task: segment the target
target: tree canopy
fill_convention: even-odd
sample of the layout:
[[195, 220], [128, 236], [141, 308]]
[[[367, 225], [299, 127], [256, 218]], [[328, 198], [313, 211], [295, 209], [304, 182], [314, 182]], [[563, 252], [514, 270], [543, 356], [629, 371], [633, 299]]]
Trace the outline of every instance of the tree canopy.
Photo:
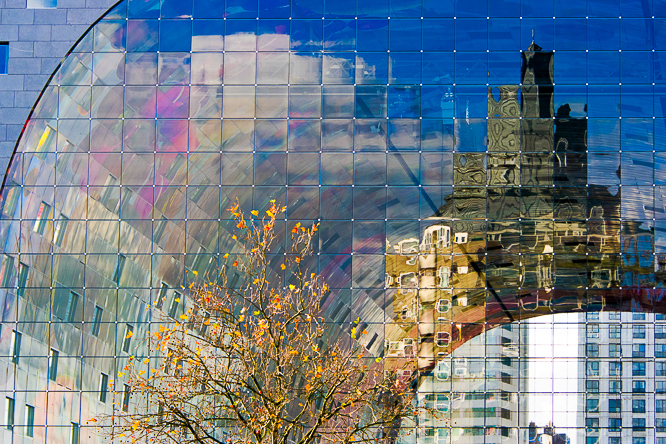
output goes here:
[[118, 402], [114, 414], [101, 418], [102, 423], [110, 425], [109, 437], [121, 441], [200, 443], [264, 443], [279, 444], [395, 442], [402, 422], [414, 417], [413, 395], [402, 372], [385, 371], [381, 357], [371, 357], [356, 340], [368, 332], [360, 331], [358, 319], [345, 326], [345, 333], [327, 323], [323, 315], [321, 300], [329, 290], [323, 278], [306, 266], [318, 226], [306, 227], [297, 222], [292, 228], [290, 245], [285, 251], [277, 248], [276, 221], [285, 208], [273, 201], [263, 215], [254, 209], [248, 218], [237, 202], [230, 210], [235, 223], [237, 248], [232, 254], [226, 253], [218, 277], [200, 279], [188, 289], [191, 305], [179, 319], [167, 320], [150, 333], [150, 356], [130, 358], [129, 363], [118, 376], [125, 390], [117, 391]]

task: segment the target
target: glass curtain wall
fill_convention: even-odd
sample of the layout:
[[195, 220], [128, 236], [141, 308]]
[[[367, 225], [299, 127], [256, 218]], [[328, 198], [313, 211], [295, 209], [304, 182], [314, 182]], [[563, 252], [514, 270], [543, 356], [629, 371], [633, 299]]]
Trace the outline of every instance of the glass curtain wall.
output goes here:
[[118, 374], [130, 355], [147, 356], [143, 335], [158, 328], [158, 314], [176, 319], [193, 306], [185, 290], [194, 275], [214, 277], [222, 263], [235, 260], [234, 225], [226, 209], [238, 198], [244, 210], [264, 209], [273, 198], [287, 206], [286, 219], [278, 223], [280, 255], [295, 224], [320, 223], [317, 251], [309, 264], [325, 276], [332, 290], [323, 302], [332, 328], [343, 337], [356, 318], [369, 333], [362, 345], [389, 368], [403, 368], [419, 389], [418, 401], [442, 411], [442, 418], [421, 417], [416, 429], [399, 437], [403, 443], [666, 443], [666, 200], [666, 22], [666, 5], [646, 0], [453, 1], [361, 0], [128, 0], [119, 2], [83, 35], [47, 83], [17, 144], [1, 194], [0, 251], [0, 364], [6, 401], [2, 441], [27, 437], [39, 442], [101, 442], [86, 425], [87, 418], [112, 410], [112, 383], [125, 408], [134, 408], [121, 391], [126, 381]]

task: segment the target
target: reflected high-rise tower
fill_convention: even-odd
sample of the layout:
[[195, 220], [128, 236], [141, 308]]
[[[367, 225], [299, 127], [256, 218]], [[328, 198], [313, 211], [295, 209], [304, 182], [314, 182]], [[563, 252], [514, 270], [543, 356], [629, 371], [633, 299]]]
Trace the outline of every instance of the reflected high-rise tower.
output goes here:
[[[386, 354], [402, 363], [413, 360], [421, 373], [420, 384], [423, 396], [450, 401], [450, 428], [457, 442], [481, 442], [474, 435], [482, 435], [483, 442], [498, 442], [523, 436], [529, 422], [526, 396], [519, 395], [527, 390], [528, 366], [523, 359], [529, 338], [527, 326], [513, 321], [554, 312], [552, 292], [556, 278], [561, 286], [575, 288], [585, 276], [586, 233], [587, 198], [584, 186], [587, 174], [587, 121], [571, 116], [569, 104], [554, 109], [554, 55], [533, 43], [522, 55], [521, 84], [488, 88], [487, 150], [465, 145], [466, 139], [458, 138], [454, 152], [449, 154], [454, 167], [452, 192], [437, 212], [425, 221], [421, 239], [404, 239], [388, 249], [386, 285], [393, 302], [394, 323], [387, 327]], [[468, 417], [459, 413], [470, 410], [484, 412], [480, 417]], [[556, 260], [555, 251], [564, 254]]]

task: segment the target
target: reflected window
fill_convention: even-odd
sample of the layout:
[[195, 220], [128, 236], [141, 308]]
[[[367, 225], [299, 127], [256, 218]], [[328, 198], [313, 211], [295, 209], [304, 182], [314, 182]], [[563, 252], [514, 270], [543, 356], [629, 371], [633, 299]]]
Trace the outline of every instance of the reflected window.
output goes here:
[[94, 309], [92, 325], [91, 326], [91, 335], [96, 337], [98, 336], [100, 331], [102, 318], [103, 310], [101, 307], [96, 305]]
[[48, 378], [52, 381], [56, 381], [57, 377], [58, 361], [59, 356], [59, 352], [51, 347], [49, 359]]
[[641, 358], [645, 357], [645, 344], [633, 344], [632, 347], [632, 357]]
[[48, 218], [51, 210], [51, 206], [44, 202], [41, 202], [40, 207], [38, 211], [36, 219], [33, 226], [33, 231], [34, 231], [42, 236]]
[[608, 402], [608, 411], [611, 413], [621, 413], [622, 409], [621, 404], [622, 406], [622, 400], [620, 399], [609, 399]]
[[0, 266], [0, 285], [5, 288], [12, 287], [13, 285], [12, 277], [14, 272], [14, 257], [4, 254], [3, 256], [2, 263]]
[[454, 242], [457, 244], [463, 244], [467, 243], [468, 239], [468, 233], [464, 232], [459, 232], [461, 233], [456, 233], [454, 236]]
[[17, 283], [17, 294], [19, 297], [23, 297], [25, 293], [25, 290], [27, 282], [29, 270], [29, 266], [20, 261], [19, 265], [19, 269]]
[[[5, 215], [12, 217], [16, 211], [18, 204], [19, 198], [21, 194], [21, 189], [20, 185], [16, 181], [12, 181], [10, 186], [5, 189], [7, 196], [4, 205], [2, 209]], [[0, 42], [0, 50], [2, 47], [2, 42]], [[0, 58], [2, 55], [0, 52]]]
[[637, 321], [635, 320], [642, 321], [646, 319], [646, 317], [645, 313], [635, 312], [633, 313], [632, 314], [632, 320]]
[[587, 433], [598, 433], [599, 429], [599, 418], [586, 418], [586, 429]]
[[655, 362], [655, 375], [658, 376], [666, 376], [666, 361], [663, 361], [659, 362]]
[[587, 392], [592, 393], [599, 393], [599, 381], [597, 380], [587, 380], [586, 383], [586, 388]]
[[129, 407], [130, 397], [130, 388], [128, 384], [124, 384], [124, 387], [122, 401], [122, 411], [127, 412]]
[[622, 423], [622, 419], [620, 418], [609, 418], [609, 431], [613, 432], [617, 432], [621, 431]]
[[436, 304], [436, 308], [437, 312], [443, 314], [443, 313], [447, 313], [450, 309], [452, 305], [451, 301], [448, 299], [439, 299]]
[[[644, 437], [632, 437], [632, 444], [646, 444], [646, 438]], [[645, 429], [644, 421], [645, 422], [644, 418], [643, 417], [643, 425], [642, 430], [639, 430], [639, 429], [635, 427], [634, 430], [637, 431], [644, 431]]]
[[646, 401], [643, 399], [633, 399], [632, 402], [632, 412], [635, 413], [645, 413], [646, 409]]
[[15, 403], [14, 398], [10, 397], [6, 397], [5, 409], [6, 427], [9, 430], [13, 430], [14, 423], [14, 419]]
[[587, 376], [599, 376], [599, 362], [597, 361], [591, 361], [587, 362]]
[[180, 301], [181, 294], [178, 292], [174, 292], [174, 296], [170, 305], [169, 309], [168, 316], [175, 319]]
[[70, 444], [79, 444], [80, 438], [79, 440], [80, 430], [79, 423], [73, 422], [71, 424], [71, 432], [70, 430], [71, 435]]
[[54, 232], [54, 244], [57, 246], [61, 246], [64, 239], [64, 237], [69, 220], [68, 218], [63, 215], [61, 215], [59, 220], [57, 221], [56, 226]]
[[666, 399], [657, 399], [655, 402], [655, 409], [656, 413], [666, 413]]
[[609, 312], [608, 315], [608, 319], [611, 320], [617, 320], [617, 321], [621, 320], [621, 313], [619, 312]]
[[599, 355], [599, 344], [591, 343], [586, 345], [586, 356], [589, 357], [598, 357]]
[[119, 254], [118, 257], [116, 266], [112, 280], [117, 284], [119, 284], [125, 264], [126, 260], [126, 256]]
[[599, 320], [599, 312], [590, 312], [586, 313], [586, 318], [589, 320]]
[[622, 362], [610, 362], [609, 365], [609, 375], [612, 376], [622, 376]]
[[632, 381], [632, 392], [635, 393], [645, 393], [646, 389], [646, 381]]
[[666, 418], [656, 418], [655, 421], [656, 431], [659, 432], [666, 432]]
[[622, 391], [622, 381], [620, 380], [613, 380], [609, 381], [609, 392], [612, 393], [621, 393]]
[[437, 276], [439, 280], [439, 284], [440, 288], [448, 288], [449, 286], [449, 281], [450, 271], [449, 267], [443, 266], [442, 266], [438, 268], [437, 272]]
[[645, 339], [646, 335], [646, 330], [645, 325], [640, 324], [642, 325], [633, 325], [632, 328], [632, 337], [635, 339]]
[[622, 344], [609, 344], [609, 357], [621, 357]]
[[161, 309], [166, 299], [166, 294], [168, 289], [168, 285], [167, 284], [163, 282], [159, 291], [156, 302], [156, 308]]
[[646, 363], [644, 362], [632, 362], [632, 376], [645, 376], [646, 372]]
[[74, 292], [70, 292], [66, 309], [66, 322], [73, 323], [75, 319], [76, 312], [76, 308], [78, 304], [79, 299], [79, 295]]
[[12, 363], [18, 366], [19, 362], [20, 352], [22, 335], [19, 331], [13, 330], [12, 333], [10, 348], [12, 351]]
[[598, 412], [599, 410], [599, 399], [587, 399], [586, 402], [586, 412]]
[[632, 428], [634, 432], [643, 432], [645, 431], [646, 423], [646, 419], [644, 418], [632, 418]]
[[125, 324], [125, 332], [123, 338], [122, 347], [122, 351], [126, 353], [129, 353], [131, 343], [131, 339], [133, 335], [133, 326], [129, 324]]
[[655, 327], [655, 339], [666, 339], [666, 324], [656, 324]]
[[666, 381], [655, 381], [655, 392], [661, 394], [666, 393]]
[[621, 337], [621, 325], [610, 325], [609, 328], [609, 338], [612, 339], [620, 339]]
[[34, 437], [34, 407], [30, 405], [26, 405], [25, 416], [25, 435], [29, 437]]
[[107, 391], [109, 382], [108, 375], [104, 373], [100, 373], [99, 392], [99, 401], [103, 403], [105, 403], [107, 398]]
[[599, 325], [597, 324], [589, 324], [591, 325], [587, 325], [587, 338], [590, 339], [595, 339], [599, 338]]

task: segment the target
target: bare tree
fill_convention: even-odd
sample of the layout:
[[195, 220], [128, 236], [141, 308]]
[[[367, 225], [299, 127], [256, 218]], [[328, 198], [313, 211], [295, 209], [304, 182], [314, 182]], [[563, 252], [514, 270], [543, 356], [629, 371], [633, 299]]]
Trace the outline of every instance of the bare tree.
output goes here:
[[[190, 287], [190, 293], [195, 303], [177, 322], [164, 325], [151, 334], [150, 358], [134, 357], [125, 369], [128, 379], [114, 415], [100, 418], [111, 438], [122, 441], [200, 443], [262, 443], [279, 444], [395, 442], [402, 422], [417, 417], [408, 381], [400, 377], [404, 372], [386, 371], [381, 358], [372, 358], [356, 341], [368, 332], [359, 331], [359, 320], [349, 324], [347, 333], [342, 336], [325, 323], [320, 302], [329, 290], [323, 279], [305, 267], [306, 259], [311, 253], [317, 225], [308, 228], [297, 224], [292, 228], [291, 246], [286, 254], [272, 254], [276, 244], [276, 217], [285, 210], [273, 202], [262, 217], [254, 210], [248, 219], [237, 203], [230, 209], [236, 224], [240, 254], [226, 255], [218, 283], [206, 282]], [[234, 286], [227, 277], [233, 272], [242, 277]]]

